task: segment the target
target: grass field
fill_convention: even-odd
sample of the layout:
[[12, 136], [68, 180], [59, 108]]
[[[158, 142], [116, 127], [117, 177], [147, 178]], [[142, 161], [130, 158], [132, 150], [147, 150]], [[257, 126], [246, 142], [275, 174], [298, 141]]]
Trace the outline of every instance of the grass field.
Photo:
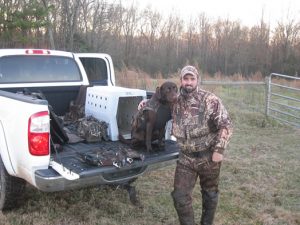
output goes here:
[[[300, 130], [279, 124], [274, 120], [266, 119], [262, 112], [264, 111], [264, 92], [263, 87], [218, 87], [210, 86], [209, 89], [221, 96], [231, 115], [234, 125], [234, 133], [229, 146], [225, 153], [225, 159], [222, 166], [220, 185], [220, 199], [215, 221], [215, 225], [300, 225]], [[26, 189], [25, 198], [22, 207], [12, 212], [0, 213], [0, 225], [25, 225], [29, 224], [40, 225], [93, 225], [100, 224], [115, 225], [119, 224], [146, 225], [172, 225], [179, 224], [170, 194], [172, 190], [173, 177], [175, 165], [171, 165], [163, 169], [155, 171], [138, 179], [135, 183], [143, 207], [135, 207], [130, 204], [126, 191], [120, 188], [100, 187], [56, 193], [43, 193], [29, 186]], [[200, 190], [198, 184], [194, 191], [194, 207], [196, 220], [199, 224], [201, 213]]]

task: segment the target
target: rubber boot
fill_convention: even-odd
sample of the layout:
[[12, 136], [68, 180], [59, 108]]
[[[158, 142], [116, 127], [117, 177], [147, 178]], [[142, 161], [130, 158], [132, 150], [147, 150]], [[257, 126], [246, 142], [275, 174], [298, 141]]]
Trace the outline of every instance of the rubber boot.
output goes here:
[[213, 223], [215, 212], [217, 207], [218, 199], [218, 192], [213, 191], [211, 192], [206, 191], [202, 191], [202, 212], [201, 221], [201, 225], [213, 225]]
[[174, 192], [172, 192], [172, 196], [174, 201], [174, 205], [177, 212], [180, 224], [181, 225], [195, 225], [194, 218], [194, 213], [191, 201], [186, 199], [181, 196], [174, 194]]

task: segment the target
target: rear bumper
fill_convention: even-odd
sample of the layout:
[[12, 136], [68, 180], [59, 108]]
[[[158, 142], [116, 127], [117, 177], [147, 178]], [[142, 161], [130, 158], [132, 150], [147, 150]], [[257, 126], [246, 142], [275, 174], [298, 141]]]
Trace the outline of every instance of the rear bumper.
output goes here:
[[144, 162], [136, 163], [130, 166], [121, 168], [117, 168], [112, 166], [102, 167], [95, 167], [95, 169], [83, 172], [80, 174], [80, 178], [76, 180], [68, 180], [63, 177], [51, 168], [42, 170], [37, 170], [35, 173], [35, 178], [36, 186], [39, 190], [47, 192], [51, 192], [68, 190], [81, 188], [94, 186], [106, 184], [120, 184], [125, 183], [146, 173], [150, 171], [165, 167], [172, 164], [177, 160], [178, 156], [178, 152], [166, 156], [162, 159], [151, 159]]

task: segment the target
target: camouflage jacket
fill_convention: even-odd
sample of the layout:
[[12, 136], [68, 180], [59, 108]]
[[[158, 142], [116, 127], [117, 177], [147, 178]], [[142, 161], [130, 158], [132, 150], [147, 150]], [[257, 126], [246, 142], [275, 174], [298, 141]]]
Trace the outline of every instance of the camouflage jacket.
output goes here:
[[222, 154], [224, 151], [229, 141], [232, 131], [231, 122], [228, 114], [220, 99], [214, 94], [204, 90], [198, 89], [191, 93], [185, 93], [182, 89], [178, 99], [178, 103], [174, 106], [173, 115], [173, 126], [172, 131], [178, 142], [181, 147], [182, 152], [190, 153], [191, 152], [197, 152], [207, 150], [216, 151]]

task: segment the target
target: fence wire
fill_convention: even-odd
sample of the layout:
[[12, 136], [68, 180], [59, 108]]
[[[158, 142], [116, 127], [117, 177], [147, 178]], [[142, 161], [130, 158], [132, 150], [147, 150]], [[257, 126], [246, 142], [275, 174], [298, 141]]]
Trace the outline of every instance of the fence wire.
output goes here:
[[241, 111], [250, 111], [264, 113], [269, 117], [273, 118], [280, 122], [300, 128], [300, 78], [279, 74], [273, 73], [268, 77], [266, 78], [265, 82], [253, 81], [238, 81], [234, 82], [230, 81], [200, 81], [203, 88], [211, 91], [220, 96], [225, 103], [227, 102], [232, 107], [237, 107]]

